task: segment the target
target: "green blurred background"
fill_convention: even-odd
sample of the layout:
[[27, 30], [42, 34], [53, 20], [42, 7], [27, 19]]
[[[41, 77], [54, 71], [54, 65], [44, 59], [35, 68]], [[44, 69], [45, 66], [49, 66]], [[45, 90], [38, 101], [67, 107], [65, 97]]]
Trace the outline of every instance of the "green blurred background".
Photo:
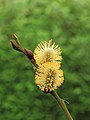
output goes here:
[[13, 50], [9, 42], [12, 38], [12, 34], [15, 33], [19, 37], [20, 41], [24, 47], [30, 49], [34, 52], [36, 45], [42, 41], [52, 39], [57, 44], [59, 44], [62, 50], [63, 61], [62, 62], [62, 68], [64, 71], [65, 83], [60, 87], [59, 87], [57, 91], [59, 95], [71, 104], [67, 105], [74, 119], [75, 120], [90, 120], [90, 97], [89, 99], [90, 83], [89, 81], [90, 77], [89, 73], [90, 71], [90, 57], [89, 53], [90, 49], [89, 43], [90, 37], [90, 0], [0, 0], [0, 120], [59, 120], [66, 120], [63, 111], [59, 109], [58, 105], [51, 95], [42, 93], [42, 91], [38, 89], [34, 82], [34, 71], [31, 64], [27, 58], [23, 55]]

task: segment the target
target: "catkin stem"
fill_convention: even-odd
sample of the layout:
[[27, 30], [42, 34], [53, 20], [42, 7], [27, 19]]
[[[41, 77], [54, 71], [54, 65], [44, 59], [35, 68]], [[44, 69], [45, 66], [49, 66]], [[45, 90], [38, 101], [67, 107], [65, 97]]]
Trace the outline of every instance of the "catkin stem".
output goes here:
[[67, 120], [73, 120], [73, 119], [69, 111], [68, 110], [66, 105], [63, 99], [60, 98], [56, 91], [52, 91], [51, 93], [50, 91], [51, 95], [55, 96], [54, 97], [57, 101], [59, 105], [63, 110], [67, 118]]

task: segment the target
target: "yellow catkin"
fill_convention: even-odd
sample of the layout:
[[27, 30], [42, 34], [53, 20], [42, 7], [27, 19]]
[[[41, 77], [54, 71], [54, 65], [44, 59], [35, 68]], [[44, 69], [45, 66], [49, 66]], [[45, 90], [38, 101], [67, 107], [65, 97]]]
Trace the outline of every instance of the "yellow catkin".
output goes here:
[[61, 85], [63, 82], [64, 81], [63, 72], [60, 68], [60, 63], [58, 62], [47, 62], [43, 64], [38, 67], [37, 70], [35, 77], [35, 82], [43, 92], [46, 88], [47, 91], [51, 91], [55, 89], [57, 89], [57, 87], [61, 86]]
[[61, 51], [59, 47], [57, 46], [59, 45], [54, 45], [56, 44], [52, 42], [52, 40], [47, 41], [49, 42], [44, 41], [46, 42], [42, 42], [39, 44], [38, 45], [35, 50], [34, 53], [34, 57], [36, 61], [36, 63], [38, 66], [44, 63], [48, 62], [52, 62], [57, 61], [58, 62], [59, 61], [60, 62], [62, 60]]

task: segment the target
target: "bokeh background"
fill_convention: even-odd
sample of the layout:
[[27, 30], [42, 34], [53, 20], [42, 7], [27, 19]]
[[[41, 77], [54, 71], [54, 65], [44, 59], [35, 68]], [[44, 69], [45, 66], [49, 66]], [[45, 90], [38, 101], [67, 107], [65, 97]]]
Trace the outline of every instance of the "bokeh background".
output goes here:
[[90, 45], [89, 47], [90, 41], [90, 0], [0, 0], [0, 120], [43, 120], [41, 119], [48, 120], [66, 120], [63, 111], [59, 109], [58, 105], [55, 100], [51, 95], [42, 93], [42, 91], [38, 89], [34, 82], [34, 78], [35, 74], [31, 64], [27, 58], [23, 55], [13, 50], [10, 44], [10, 40], [12, 39], [12, 34], [15, 33], [19, 37], [20, 41], [24, 47], [32, 50], [33, 52], [38, 43], [46, 40], [53, 39], [53, 41], [61, 47], [63, 59], [62, 64], [62, 68], [64, 72], [65, 81], [63, 85], [57, 89], [58, 94], [65, 100], [69, 101], [69, 105], [67, 105], [74, 119], [75, 120], [90, 120], [90, 81], [89, 83], [90, 75]]

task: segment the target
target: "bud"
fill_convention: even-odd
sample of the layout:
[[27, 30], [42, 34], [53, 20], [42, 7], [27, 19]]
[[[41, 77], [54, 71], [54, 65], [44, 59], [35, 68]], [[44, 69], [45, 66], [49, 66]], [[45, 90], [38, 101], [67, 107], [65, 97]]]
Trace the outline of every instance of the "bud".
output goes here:
[[36, 62], [34, 58], [34, 55], [32, 51], [28, 49], [24, 49], [23, 53], [25, 54], [34, 66], [36, 69], [37, 65]]
[[19, 46], [18, 43], [14, 40], [12, 40], [10, 41], [13, 48], [13, 49], [21, 52], [20, 48], [19, 50]]
[[12, 35], [14, 39], [18, 39], [17, 38], [16, 34], [14, 34]]
[[24, 49], [24, 53], [30, 60], [34, 59], [34, 56], [32, 51], [27, 49]]
[[19, 41], [17, 36], [15, 35], [17, 34], [13, 34], [12, 36], [19, 46], [21, 46], [20, 42]]

